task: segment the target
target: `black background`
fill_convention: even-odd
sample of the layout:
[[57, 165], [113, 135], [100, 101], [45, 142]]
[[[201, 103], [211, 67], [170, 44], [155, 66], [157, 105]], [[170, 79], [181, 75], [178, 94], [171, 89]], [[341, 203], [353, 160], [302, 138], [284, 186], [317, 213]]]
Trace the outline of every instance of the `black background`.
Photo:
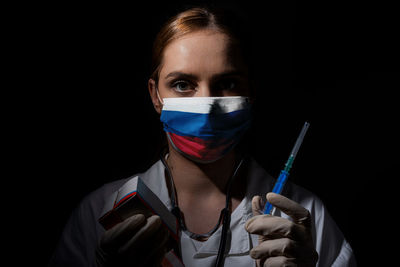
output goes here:
[[[395, 196], [394, 180], [396, 175], [395, 168], [389, 162], [388, 153], [396, 152], [394, 144], [394, 130], [398, 121], [396, 112], [399, 69], [398, 16], [393, 5], [360, 1], [326, 1], [286, 2], [261, 4], [255, 1], [245, 1], [237, 3], [228, 2], [224, 4], [241, 11], [250, 21], [257, 56], [254, 60], [258, 94], [252, 135], [253, 145], [251, 149], [255, 158], [274, 176], [278, 175], [305, 120], [310, 122], [311, 126], [296, 160], [290, 179], [313, 192], [320, 197], [352, 246], [360, 266], [379, 265], [395, 256], [383, 240], [394, 236], [395, 224], [391, 214]], [[153, 109], [147, 91], [152, 41], [161, 24], [170, 16], [190, 4], [214, 3], [210, 1], [176, 1], [172, 3], [141, 3], [126, 5], [105, 3], [81, 4], [64, 3], [14, 7], [13, 12], [6, 24], [9, 30], [10, 60], [7, 72], [11, 79], [6, 116], [10, 135], [5, 143], [11, 147], [8, 159], [15, 159], [12, 169], [12, 180], [27, 191], [22, 214], [29, 231], [33, 236], [28, 243], [35, 249], [35, 260], [46, 262], [52, 253], [65, 223], [73, 209], [85, 195], [107, 182], [126, 177], [147, 169], [155, 158], [161, 132], [158, 116]]]

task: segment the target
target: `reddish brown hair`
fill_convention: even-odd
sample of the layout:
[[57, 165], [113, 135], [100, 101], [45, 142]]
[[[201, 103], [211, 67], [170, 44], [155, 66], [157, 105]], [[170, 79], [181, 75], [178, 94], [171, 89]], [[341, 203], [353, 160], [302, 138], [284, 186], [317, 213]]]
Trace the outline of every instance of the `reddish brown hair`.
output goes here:
[[[235, 19], [233, 14], [220, 9], [214, 9], [199, 7], [195, 7], [182, 12], [171, 18], [161, 29], [157, 35], [153, 46], [151, 72], [151, 78], [157, 82], [158, 82], [159, 74], [162, 62], [163, 53], [168, 44], [177, 39], [189, 33], [201, 30], [209, 29], [225, 33], [233, 41], [231, 42], [242, 46], [245, 39], [244, 32], [241, 28], [239, 23]], [[243, 46], [241, 49], [244, 55], [245, 53]]]

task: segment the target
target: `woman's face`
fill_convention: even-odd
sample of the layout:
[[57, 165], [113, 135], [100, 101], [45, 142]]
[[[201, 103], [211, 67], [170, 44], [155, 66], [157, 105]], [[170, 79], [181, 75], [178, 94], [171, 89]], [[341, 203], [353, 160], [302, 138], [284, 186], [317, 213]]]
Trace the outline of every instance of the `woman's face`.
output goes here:
[[154, 105], [159, 114], [161, 111], [161, 105], [157, 95], [157, 89], [160, 98], [181, 97], [197, 97], [249, 95], [247, 71], [239, 52], [234, 49], [227, 35], [222, 33], [209, 30], [205, 30], [188, 34], [172, 42], [165, 48], [161, 65], [158, 84], [152, 79], [149, 80], [149, 90]]

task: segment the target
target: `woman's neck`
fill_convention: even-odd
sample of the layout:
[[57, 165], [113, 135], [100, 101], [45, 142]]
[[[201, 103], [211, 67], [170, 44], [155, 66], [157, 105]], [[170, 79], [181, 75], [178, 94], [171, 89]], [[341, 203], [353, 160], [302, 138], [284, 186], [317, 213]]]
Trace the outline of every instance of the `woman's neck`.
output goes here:
[[222, 158], [212, 163], [204, 164], [195, 163], [182, 155], [170, 146], [169, 149], [170, 152], [167, 161], [173, 176], [175, 187], [178, 194], [191, 195], [195, 197], [207, 197], [218, 194], [226, 194], [226, 185], [232, 175], [237, 159], [234, 151], [233, 150]]
[[[231, 178], [238, 162], [235, 151], [232, 151], [218, 161], [208, 164], [198, 164], [186, 158], [170, 146], [170, 152], [167, 161], [174, 181], [176, 192], [176, 203], [179, 207], [183, 217], [184, 222], [188, 230], [194, 233], [204, 234], [209, 232], [215, 227], [222, 210], [226, 204], [227, 184]], [[244, 196], [246, 189], [246, 180], [245, 178], [246, 168], [241, 167], [231, 186], [229, 208], [232, 213], [240, 203]], [[169, 190], [171, 194], [171, 188]]]

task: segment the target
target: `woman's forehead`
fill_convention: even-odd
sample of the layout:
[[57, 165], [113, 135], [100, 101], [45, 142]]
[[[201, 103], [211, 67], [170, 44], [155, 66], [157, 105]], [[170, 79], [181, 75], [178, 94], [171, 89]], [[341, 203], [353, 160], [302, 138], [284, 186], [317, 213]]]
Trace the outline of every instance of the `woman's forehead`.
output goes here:
[[231, 57], [230, 48], [230, 39], [226, 34], [216, 31], [204, 30], [187, 34], [173, 41], [166, 47], [164, 51], [160, 76], [163, 77], [169, 72], [174, 71], [184, 71], [193, 73], [198, 72], [219, 72], [234, 69], [233, 62], [237, 61]]

